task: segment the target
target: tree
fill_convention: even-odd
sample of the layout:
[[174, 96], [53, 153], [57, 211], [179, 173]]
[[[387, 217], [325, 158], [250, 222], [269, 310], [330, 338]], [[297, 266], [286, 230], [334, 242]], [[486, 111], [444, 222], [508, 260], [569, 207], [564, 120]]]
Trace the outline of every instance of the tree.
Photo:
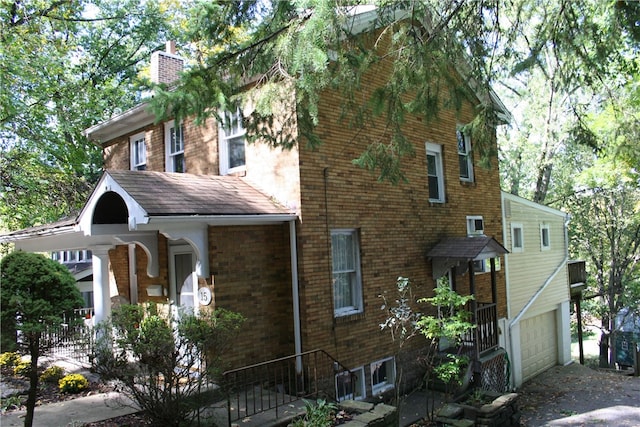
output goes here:
[[[47, 328], [58, 326], [66, 319], [73, 319], [73, 310], [82, 307], [83, 300], [76, 286], [75, 280], [66, 267], [42, 255], [18, 251], [10, 254], [3, 258], [0, 264], [1, 299], [2, 337], [3, 345], [11, 340], [24, 352], [30, 356], [31, 363], [29, 376], [30, 384], [27, 401], [27, 413], [25, 419], [25, 426], [30, 427], [33, 422], [39, 380], [38, 371], [38, 359], [56, 343], [44, 338]], [[12, 333], [11, 337], [6, 336], [7, 332]], [[21, 338], [17, 339], [16, 330]]]
[[503, 185], [506, 190], [542, 203], [550, 199], [555, 200], [567, 194], [571, 186], [564, 178], [574, 175], [583, 162], [575, 158], [582, 146], [593, 150], [605, 149], [605, 141], [595, 135], [588, 123], [590, 117], [609, 107], [618, 109], [625, 101], [618, 96], [620, 89], [638, 74], [637, 53], [640, 47], [637, 27], [632, 18], [640, 13], [640, 3], [629, 1], [612, 2], [582, 1], [578, 2], [564, 1], [543, 2], [519, 0], [503, 10], [502, 20], [513, 29], [514, 36], [504, 46], [504, 54], [499, 71], [497, 88], [502, 98], [513, 111], [516, 119], [511, 129], [507, 128], [501, 135], [500, 142]]
[[[566, 128], [581, 130], [581, 118], [589, 112], [586, 107], [594, 97], [609, 89], [604, 83], [610, 76], [631, 75], [637, 67], [625, 52], [627, 48], [638, 49], [639, 42], [631, 16], [639, 7], [632, 2], [558, 1], [519, 0], [514, 2], [458, 1], [434, 1], [376, 2], [375, 20], [364, 34], [355, 29], [354, 13], [367, 7], [356, 1], [300, 1], [254, 2], [239, 1], [196, 5], [188, 15], [192, 20], [186, 36], [197, 47], [198, 59], [175, 90], [159, 89], [153, 102], [157, 116], [162, 117], [169, 111], [179, 119], [194, 115], [201, 119], [242, 100], [251, 100], [257, 107], [245, 120], [249, 135], [257, 135], [285, 148], [305, 142], [313, 147], [321, 143], [321, 136], [314, 132], [318, 119], [318, 103], [323, 90], [336, 89], [342, 98], [343, 123], [362, 130], [372, 125], [372, 117], [383, 118], [385, 133], [380, 140], [369, 141], [368, 148], [353, 162], [376, 173], [379, 179], [395, 183], [403, 180], [402, 159], [414, 155], [414, 143], [404, 136], [403, 127], [406, 117], [417, 114], [427, 125], [444, 108], [458, 109], [466, 99], [478, 106], [477, 117], [470, 125], [477, 155], [486, 161], [493, 155], [490, 143], [497, 118], [487, 90], [496, 80], [511, 77], [515, 83], [511, 90], [521, 97], [529, 96], [524, 90], [534, 72], [542, 76], [547, 94], [543, 100], [550, 110], [545, 112], [540, 154], [536, 161], [536, 200], [543, 200], [550, 185], [554, 156], [560, 150], [558, 143], [566, 140]], [[272, 126], [276, 101], [281, 101], [283, 95], [276, 88], [283, 85], [296, 96], [292, 102], [296, 113], [290, 119], [302, 131], [300, 140], [289, 139]], [[383, 80], [372, 79], [369, 73], [378, 63], [390, 63], [391, 74]], [[557, 119], [568, 113], [570, 118], [559, 127], [555, 126]]]
[[623, 180], [616, 185], [588, 188], [572, 197], [567, 204], [573, 218], [571, 230], [572, 243], [578, 254], [586, 258], [588, 268], [590, 289], [598, 298], [599, 303], [592, 309], [601, 320], [600, 365], [606, 367], [615, 363], [615, 355], [610, 352], [618, 325], [615, 324], [616, 318], [625, 307], [630, 312], [637, 313], [640, 302], [640, 192], [637, 182], [631, 183]]
[[141, 77], [148, 57], [166, 34], [165, 13], [158, 2], [121, 1], [55, 1], [28, 0], [24, 1], [5, 1], [0, 4], [0, 45], [2, 50], [0, 66], [0, 165], [2, 169], [0, 193], [0, 227], [14, 229], [51, 222], [79, 210], [98, 178], [102, 167], [101, 150], [82, 134], [84, 129], [127, 109], [140, 101], [140, 87], [147, 83]]

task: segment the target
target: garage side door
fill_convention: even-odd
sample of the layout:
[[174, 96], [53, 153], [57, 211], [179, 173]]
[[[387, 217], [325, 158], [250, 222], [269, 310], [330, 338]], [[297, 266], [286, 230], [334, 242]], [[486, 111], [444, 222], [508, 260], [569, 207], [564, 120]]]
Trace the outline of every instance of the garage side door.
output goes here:
[[521, 342], [522, 368], [523, 382], [557, 364], [557, 356], [558, 352], [557, 345], [557, 337], [556, 318], [554, 310], [522, 321], [520, 326]]

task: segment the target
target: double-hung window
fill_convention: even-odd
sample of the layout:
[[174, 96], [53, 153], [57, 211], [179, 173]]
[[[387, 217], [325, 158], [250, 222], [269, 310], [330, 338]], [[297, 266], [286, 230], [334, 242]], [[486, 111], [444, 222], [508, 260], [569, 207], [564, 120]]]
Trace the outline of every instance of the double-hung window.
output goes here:
[[442, 149], [440, 145], [430, 143], [426, 144], [427, 167], [429, 194], [429, 201], [432, 202], [443, 203], [445, 200], [443, 163], [442, 162]]
[[541, 224], [540, 227], [541, 249], [543, 251], [550, 250], [551, 246], [550, 237], [550, 229], [548, 224]]
[[473, 159], [471, 156], [471, 138], [468, 133], [465, 132], [461, 129], [457, 129], [456, 134], [458, 141], [458, 162], [460, 165], [460, 181], [473, 182]]
[[222, 122], [220, 128], [220, 145], [219, 149], [220, 153], [220, 174], [224, 175], [237, 172], [241, 172], [245, 170], [245, 138], [246, 132], [243, 126], [243, 119], [239, 106], [236, 110], [224, 112], [222, 116]]
[[352, 229], [343, 229], [341, 230], [332, 230], [331, 235], [332, 263], [333, 281], [334, 313], [335, 317], [359, 313], [363, 311], [362, 296], [362, 286], [360, 264], [358, 234], [356, 230]]
[[165, 142], [166, 164], [166, 172], [173, 172], [182, 173], [186, 172], [185, 158], [184, 153], [184, 129], [182, 124], [177, 125], [175, 121], [172, 121], [165, 123]]
[[511, 223], [511, 234], [512, 252], [523, 252], [524, 248], [524, 244], [523, 239], [524, 239], [523, 232], [523, 225], [519, 223]]
[[130, 170], [137, 170], [141, 171], [146, 170], [146, 152], [145, 133], [140, 133], [130, 137]]

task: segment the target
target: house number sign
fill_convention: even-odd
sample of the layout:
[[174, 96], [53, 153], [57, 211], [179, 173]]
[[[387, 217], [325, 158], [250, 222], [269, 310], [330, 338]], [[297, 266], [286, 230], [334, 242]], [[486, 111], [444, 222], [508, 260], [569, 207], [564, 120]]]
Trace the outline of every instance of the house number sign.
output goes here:
[[206, 287], [202, 287], [204, 288], [199, 288], [198, 292], [198, 296], [200, 304], [205, 306], [210, 304], [212, 301], [212, 295], [210, 289]]

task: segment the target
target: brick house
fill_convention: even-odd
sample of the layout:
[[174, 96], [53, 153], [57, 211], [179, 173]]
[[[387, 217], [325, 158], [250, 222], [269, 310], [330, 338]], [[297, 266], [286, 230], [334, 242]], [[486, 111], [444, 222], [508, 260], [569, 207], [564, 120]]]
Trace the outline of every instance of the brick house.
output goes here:
[[[473, 143], [459, 128], [474, 119], [474, 103], [465, 103], [459, 111], [442, 109], [437, 120], [427, 124], [419, 117], [407, 117], [404, 134], [416, 145], [415, 157], [403, 160], [408, 182], [395, 185], [378, 182], [372, 174], [351, 164], [367, 145], [340, 121], [340, 95], [329, 90], [321, 95], [318, 130], [324, 143], [313, 151], [302, 137], [292, 150], [277, 149], [259, 141], [247, 145], [241, 118], [251, 106], [225, 113], [225, 124], [210, 119], [198, 127], [193, 121], [156, 123], [145, 103], [86, 130], [87, 137], [103, 147], [105, 172], [77, 218], [5, 235], [1, 240], [15, 243], [17, 248], [34, 251], [80, 248], [92, 250], [95, 313], [97, 321], [108, 318], [113, 301], [169, 303], [171, 307], [205, 311], [218, 306], [242, 313], [248, 318], [229, 360], [233, 368], [321, 348], [358, 374], [355, 395], [363, 399], [392, 388], [396, 367], [393, 342], [380, 325], [386, 317], [380, 295], [394, 295], [397, 276], [409, 277], [417, 297], [431, 296], [437, 279], [445, 276], [458, 291], [476, 295], [478, 331], [474, 358], [489, 357], [498, 346], [498, 319], [508, 316], [504, 270], [497, 267], [505, 250], [499, 242], [502, 235], [501, 194], [496, 155], [491, 169], [482, 168], [470, 149]], [[170, 82], [180, 69], [173, 45], [153, 54], [152, 67], [158, 81]], [[383, 80], [388, 62], [382, 61], [366, 76], [371, 82]], [[369, 139], [383, 137], [383, 122], [369, 127]], [[426, 343], [421, 336], [410, 342], [411, 350], [419, 351]], [[499, 111], [508, 114], [495, 96], [491, 98]], [[298, 135], [296, 128], [285, 131]]]

